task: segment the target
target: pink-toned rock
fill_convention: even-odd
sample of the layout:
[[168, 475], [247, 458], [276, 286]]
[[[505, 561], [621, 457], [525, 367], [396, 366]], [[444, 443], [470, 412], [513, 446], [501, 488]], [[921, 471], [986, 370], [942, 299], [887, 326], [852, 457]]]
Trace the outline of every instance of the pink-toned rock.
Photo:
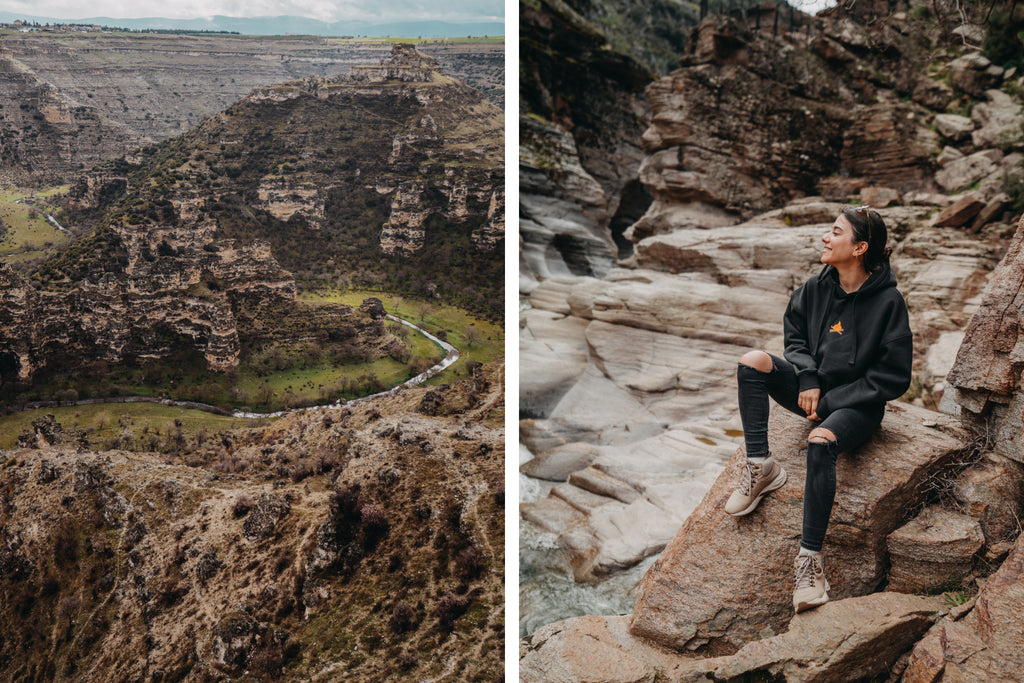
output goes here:
[[984, 291], [980, 306], [970, 320], [954, 366], [948, 377], [944, 405], [960, 405], [962, 419], [977, 433], [995, 440], [993, 451], [1024, 464], [1024, 448], [1022, 416], [1024, 412], [1024, 393], [1021, 389], [1020, 380], [1024, 365], [1020, 350], [1024, 341], [1022, 326], [1024, 309], [1024, 216], [1002, 261], [996, 269]]
[[973, 557], [984, 544], [984, 537], [979, 523], [970, 517], [931, 505], [905, 525], [888, 536], [887, 543], [891, 561], [888, 590], [899, 592], [914, 593], [929, 592], [959, 586], [962, 579], [971, 572]]
[[689, 683], [708, 681], [773, 680], [825, 683], [862, 680], [887, 672], [892, 665], [934, 622], [942, 613], [943, 599], [933, 596], [919, 596], [888, 592], [830, 602], [819, 608], [794, 616], [787, 631], [783, 634], [747, 644], [734, 655], [703, 660], [690, 660], [669, 671], [671, 680]]
[[985, 150], [960, 158], [949, 160], [935, 175], [935, 182], [946, 191], [952, 193], [962, 191], [998, 170], [997, 164]]
[[678, 654], [631, 636], [628, 631], [628, 617], [579, 617], [544, 626], [520, 641], [519, 680], [523, 683], [578, 683], [582, 681], [597, 683], [653, 683], [658, 679], [658, 672], [678, 664], [681, 658]]
[[960, 227], [968, 223], [979, 214], [986, 205], [985, 201], [973, 194], [967, 194], [941, 212], [935, 222], [935, 227]]
[[[670, 647], [731, 654], [748, 641], [778, 633], [792, 616], [792, 561], [797, 551], [801, 527], [806, 438], [813, 424], [779, 409], [772, 414], [769, 436], [773, 451], [790, 476], [786, 485], [766, 498], [754, 513], [740, 519], [727, 516], [722, 509], [734, 486], [744, 452], [738, 450], [727, 468], [642, 580], [638, 594], [630, 632]], [[879, 432], [863, 448], [840, 457], [837, 464], [837, 498], [823, 552], [833, 600], [870, 593], [884, 578], [886, 563], [885, 537], [903, 523], [907, 508], [917, 499], [918, 489], [929, 473], [946, 463], [961, 445], [954, 420], [934, 412], [901, 404], [890, 405]]]
[[913, 650], [901, 680], [905, 683], [996, 681], [1019, 681], [1024, 667], [1024, 610], [1024, 539], [1018, 539], [1015, 547], [999, 569], [988, 580], [976, 599], [973, 609], [959, 620], [952, 616], [937, 623]]
[[955, 482], [952, 491], [953, 497], [969, 515], [978, 521], [984, 534], [987, 545], [991, 547], [1015, 539], [1020, 529], [1018, 520], [1024, 517], [1024, 465], [994, 453], [987, 453], [981, 460], [962, 473]]
[[695, 683], [713, 680], [728, 681], [768, 679], [827, 683], [865, 679], [885, 672], [942, 614], [943, 598], [886, 592], [828, 603], [818, 609], [793, 616], [785, 633], [748, 644], [732, 656], [708, 658], [679, 653], [630, 634], [628, 617], [579, 617], [544, 626], [520, 641], [519, 673], [521, 683], [576, 683], [581, 681], [607, 683], [651, 683], [662, 680]]
[[990, 200], [975, 218], [970, 229], [976, 231], [996, 219], [999, 218], [1007, 206], [1010, 198], [1005, 193], [1001, 193]]
[[861, 190], [860, 196], [863, 203], [878, 209], [901, 203], [901, 196], [899, 192], [893, 188], [872, 186]]

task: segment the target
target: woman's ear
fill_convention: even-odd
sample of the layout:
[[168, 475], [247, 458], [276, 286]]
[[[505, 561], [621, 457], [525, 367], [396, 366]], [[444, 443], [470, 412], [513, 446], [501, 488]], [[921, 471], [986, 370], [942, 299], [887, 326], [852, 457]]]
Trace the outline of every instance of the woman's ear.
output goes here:
[[861, 242], [854, 246], [854, 256], [860, 256], [865, 254], [868, 248], [868, 242], [864, 241], [866, 242]]

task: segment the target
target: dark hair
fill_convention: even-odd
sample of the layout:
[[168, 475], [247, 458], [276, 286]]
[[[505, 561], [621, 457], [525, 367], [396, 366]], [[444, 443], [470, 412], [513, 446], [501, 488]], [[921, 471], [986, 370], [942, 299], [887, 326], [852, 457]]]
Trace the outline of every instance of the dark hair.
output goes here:
[[892, 249], [886, 246], [887, 238], [887, 230], [884, 222], [879, 213], [867, 206], [843, 208], [842, 213], [852, 225], [854, 243], [867, 242], [868, 248], [864, 255], [863, 265], [866, 271], [870, 273], [878, 269], [890, 256]]

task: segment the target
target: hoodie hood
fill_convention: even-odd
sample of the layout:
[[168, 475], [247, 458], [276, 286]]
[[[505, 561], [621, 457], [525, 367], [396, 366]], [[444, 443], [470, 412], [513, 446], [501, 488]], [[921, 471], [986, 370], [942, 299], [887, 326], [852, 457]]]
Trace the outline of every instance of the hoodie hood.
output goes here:
[[835, 289], [834, 294], [837, 298], [856, 297], [862, 297], [883, 289], [897, 286], [896, 278], [887, 257], [875, 271], [871, 272], [868, 278], [856, 292], [848, 293], [840, 286], [838, 272], [833, 265], [825, 265], [816, 277], [820, 282], [832, 284]]

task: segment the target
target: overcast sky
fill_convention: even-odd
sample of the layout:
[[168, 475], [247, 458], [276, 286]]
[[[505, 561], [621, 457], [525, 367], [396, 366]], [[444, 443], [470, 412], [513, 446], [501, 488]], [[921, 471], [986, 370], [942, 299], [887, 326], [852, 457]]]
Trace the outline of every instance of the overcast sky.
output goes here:
[[285, 15], [302, 16], [329, 22], [351, 20], [385, 21], [402, 20], [438, 20], [452, 22], [483, 21], [502, 21], [504, 16], [504, 0], [210, 0], [87, 0], [0, 0], [0, 10], [35, 16], [69, 19], [92, 17], [131, 18], [164, 17], [182, 19], [202, 18], [217, 15], [240, 17], [281, 16]]

